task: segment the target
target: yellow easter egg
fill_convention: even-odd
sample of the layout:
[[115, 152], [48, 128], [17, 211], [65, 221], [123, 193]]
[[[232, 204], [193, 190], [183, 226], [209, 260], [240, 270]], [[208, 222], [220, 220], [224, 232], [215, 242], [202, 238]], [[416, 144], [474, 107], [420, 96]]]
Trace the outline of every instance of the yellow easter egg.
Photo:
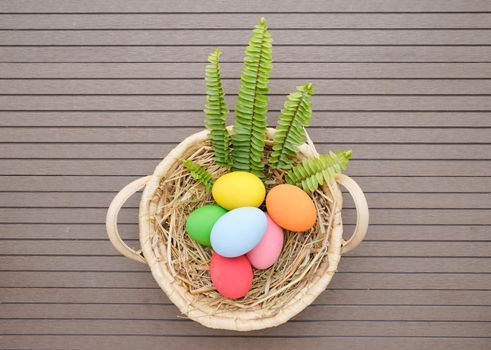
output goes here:
[[256, 176], [251, 173], [243, 171], [234, 171], [226, 174], [217, 179], [214, 184], [212, 190], [212, 194], [215, 201], [222, 207], [226, 209], [231, 210], [242, 207], [259, 207], [264, 200], [266, 192], [263, 182]]

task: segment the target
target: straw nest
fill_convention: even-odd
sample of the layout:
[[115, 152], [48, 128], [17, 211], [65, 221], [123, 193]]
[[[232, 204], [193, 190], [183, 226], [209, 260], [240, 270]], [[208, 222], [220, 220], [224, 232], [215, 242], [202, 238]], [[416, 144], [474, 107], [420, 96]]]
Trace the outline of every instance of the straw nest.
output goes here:
[[[193, 210], [206, 204], [214, 203], [211, 193], [201, 184], [193, 179], [180, 160], [176, 160], [160, 183], [158, 190], [154, 194], [152, 202], [157, 203], [156, 210], [150, 220], [154, 226], [150, 235], [154, 254], [160, 264], [164, 264], [174, 280], [196, 300], [196, 304], [204, 305], [216, 314], [226, 314], [237, 311], [249, 311], [260, 312], [263, 317], [274, 317], [306, 287], [328, 268], [328, 258], [329, 236], [332, 230], [334, 216], [330, 212], [339, 205], [331, 194], [333, 189], [328, 186], [310, 195], [317, 207], [318, 219], [316, 225], [306, 233], [296, 233], [285, 231], [285, 244], [278, 260], [271, 268], [264, 270], [254, 269], [253, 287], [245, 297], [233, 300], [222, 297], [213, 287], [209, 272], [209, 265], [212, 252], [210, 248], [202, 246], [191, 240], [185, 230], [185, 223], [189, 215]], [[209, 142], [203, 141], [186, 150], [182, 159], [190, 159], [205, 167], [216, 178], [229, 171], [215, 164]], [[280, 170], [271, 171], [266, 165], [267, 178], [265, 183], [268, 190], [275, 185], [284, 183], [285, 172]], [[266, 156], [271, 150], [271, 141], [266, 142]], [[311, 150], [316, 152], [311, 142]]]

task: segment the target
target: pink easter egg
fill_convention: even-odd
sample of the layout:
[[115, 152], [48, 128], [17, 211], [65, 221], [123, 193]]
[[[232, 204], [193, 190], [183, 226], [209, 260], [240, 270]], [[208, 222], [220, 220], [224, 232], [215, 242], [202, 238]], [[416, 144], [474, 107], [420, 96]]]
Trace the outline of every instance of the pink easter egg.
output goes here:
[[252, 250], [247, 253], [250, 262], [256, 269], [267, 269], [275, 263], [281, 252], [284, 240], [284, 236], [282, 228], [275, 223], [267, 213], [267, 227], [262, 239]]

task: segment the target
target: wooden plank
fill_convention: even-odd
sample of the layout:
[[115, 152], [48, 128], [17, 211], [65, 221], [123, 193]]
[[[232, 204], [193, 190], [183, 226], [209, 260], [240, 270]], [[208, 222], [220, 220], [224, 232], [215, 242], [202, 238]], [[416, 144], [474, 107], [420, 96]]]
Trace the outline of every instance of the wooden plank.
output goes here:
[[[297, 50], [293, 47], [280, 47], [274, 47], [274, 62], [297, 62], [304, 61], [306, 56], [310, 62], [415, 62], [419, 65], [428, 62], [483, 62], [483, 57], [488, 57], [491, 53], [491, 47], [487, 46], [311, 46], [301, 47], [302, 56], [294, 54]], [[130, 46], [122, 47], [70, 47], [0, 47], [0, 54], [3, 62], [58, 62], [67, 64], [71, 62], [137, 62], [157, 64], [159, 62], [200, 62], [203, 66], [208, 54], [215, 48], [212, 46], [197, 46], [161, 47], [157, 46], [143, 47]], [[223, 60], [231, 62], [241, 62], [243, 58], [243, 45], [232, 47], [225, 47]], [[277, 77], [277, 63], [273, 75]], [[423, 79], [426, 75], [422, 74], [416, 76]], [[316, 78], [314, 74], [309, 74], [309, 78]], [[458, 70], [453, 70], [453, 74], [458, 74]], [[4, 77], [17, 77], [9, 74]], [[79, 74], [69, 75], [78, 78]], [[410, 73], [403, 77], [411, 78]], [[429, 73], [429, 77], [434, 78], [433, 74]], [[44, 77], [51, 77], [47, 73]], [[284, 77], [293, 78], [285, 74]], [[126, 77], [123, 73], [120, 77]], [[74, 69], [72, 73], [78, 72]]]
[[[0, 31], [0, 45], [31, 46], [61, 46], [65, 45], [76, 46], [106, 45], [111, 46], [152, 45], [156, 46], [165, 45], [193, 45], [206, 46], [215, 45], [219, 46], [244, 45], [248, 42], [251, 32], [250, 30], [240, 30], [228, 31], [212, 29], [203, 31], [191, 29], [189, 30], [160, 30], [156, 31], [130, 30], [95, 30], [45, 31], [41, 30], [33, 31]], [[394, 45], [402, 46], [407, 45], [467, 45], [491, 45], [491, 38], [489, 30], [481, 30], [463, 31], [458, 29], [452, 30], [397, 30], [327, 30], [274, 30], [270, 31], [276, 46], [289, 45], [298, 45], [302, 46], [313, 45]]]
[[[10, 349], [23, 350], [31, 350], [34, 346], [58, 350], [66, 350], [68, 346], [83, 350], [91, 350], [95, 348], [103, 350], [110, 350], [116, 348], [123, 350], [129, 350], [142, 346], [142, 341], [147, 350], [161, 350], [163, 341], [171, 349], [186, 349], [190, 347], [198, 347], [203, 350], [232, 347], [238, 350], [245, 350], [253, 348], [266, 347], [272, 350], [297, 349], [305, 346], [306, 338], [302, 337], [296, 338], [289, 337], [286, 341], [281, 342], [275, 337], [268, 338], [248, 337], [244, 333], [233, 337], [180, 337], [172, 336], [168, 337], [150, 336], [143, 337], [127, 336], [93, 336], [89, 335], [75, 336], [51, 335], [47, 336], [29, 335], [14, 335], [4, 336], [0, 343], [5, 343]], [[328, 343], [331, 350], [343, 350], [347, 347], [354, 348], [375, 349], [396, 347], [400, 350], [411, 350], [416, 348], [422, 350], [459, 350], [464, 348], [468, 350], [485, 350], [489, 343], [489, 338], [422, 337], [334, 337], [328, 335], [309, 338], [308, 344], [314, 348], [320, 348]]]
[[[458, 225], [423, 225], [419, 224], [413, 225], [408, 224], [394, 225], [377, 225], [372, 223], [368, 234], [364, 241], [380, 240], [397, 241], [417, 240], [415, 241], [464, 241], [468, 242], [473, 241], [490, 241], [491, 237], [488, 226], [470, 225], [466, 226]], [[19, 223], [15, 224], [3, 223], [0, 227], [3, 239], [15, 239], [30, 240], [35, 239], [84, 240], [102, 240], [106, 242], [107, 238], [104, 224], [93, 224], [89, 225], [85, 224], [35, 223], [37, 224]], [[119, 223], [119, 231], [124, 240], [138, 240], [138, 228], [136, 223], [131, 223], [123, 224]], [[345, 238], [354, 231], [354, 222], [350, 219], [349, 223], [345, 217], [344, 226]]]
[[[307, 307], [305, 311], [296, 316], [293, 320], [304, 321], [322, 320], [329, 321], [333, 320], [340, 321], [396, 320], [415, 321], [489, 321], [491, 317], [491, 311], [490, 307], [474, 306], [419, 306], [413, 305], [409, 306], [351, 305], [316, 305]], [[130, 314], [132, 320], [160, 320], [165, 319], [176, 320], [181, 314], [174, 305], [150, 305], [140, 304], [136, 305], [122, 304], [100, 304], [96, 305], [86, 304], [3, 304], [0, 319], [11, 318], [27, 319], [32, 318], [46, 318], [95, 319], [99, 318], [108, 319], [126, 318]], [[204, 331], [203, 327], [199, 328]]]
[[[491, 279], [489, 274], [450, 274], [432, 273], [416, 274], [394, 273], [337, 273], [331, 285], [332, 288], [355, 289], [439, 289], [443, 290], [454, 289], [478, 290], [491, 288]], [[126, 272], [122, 273], [114, 272], [26, 272], [18, 271], [14, 272], [6, 271], [0, 273], [0, 286], [12, 288], [25, 287], [60, 287], [97, 288], [101, 287], [122, 288], [154, 288], [158, 286], [149, 272]], [[22, 311], [18, 309], [19, 314], [26, 314], [28, 310]], [[7, 317], [6, 310], [2, 310], [2, 316]], [[455, 320], [455, 312], [448, 315]], [[312, 319], [316, 319], [315, 315], [311, 314]]]
[[[43, 160], [5, 160], [0, 160], [0, 175], [109, 175], [142, 176], [152, 174], [154, 169], [158, 164], [158, 160], [67, 160], [63, 159]], [[473, 169], [471, 176], [491, 176], [491, 166], [489, 161], [463, 160], [459, 161], [449, 160], [375, 160], [350, 160], [348, 175], [355, 176], [438, 176], [464, 176], [469, 175], [469, 168]]]
[[[130, 146], [126, 144], [44, 144], [35, 143], [16, 144], [0, 144], [0, 158], [20, 158], [24, 159], [49, 158], [53, 159], [60, 158], [69, 158], [76, 159], [99, 158], [123, 159], [128, 158], [153, 159], [157, 156], [169, 153], [178, 143], [170, 144], [165, 143], [157, 144], [134, 144]], [[360, 144], [318, 144], [316, 147], [319, 153], [326, 153], [330, 150], [345, 149], [352, 149], [355, 159], [484, 159], [491, 156], [491, 145], [470, 145], [462, 144], [454, 145], [450, 144], [440, 145], [394, 144], [390, 146], [390, 153], [387, 153], [387, 144]]]
[[[464, 241], [415, 241], [407, 240], [405, 241], [367, 241], [351, 253], [350, 256], [367, 257], [405, 257], [453, 257], [490, 257], [490, 253], [491, 241], [468, 242]], [[0, 248], [0, 254], [9, 256], [10, 255], [75, 255], [98, 256], [102, 255], [119, 256], [120, 254], [116, 251], [108, 240], [98, 240], [92, 241], [78, 240], [12, 240], [4, 239]], [[130, 246], [139, 247], [139, 241], [127, 241]], [[103, 230], [100, 235], [106, 235]], [[24, 212], [29, 212], [28, 208]], [[47, 210], [38, 210], [44, 212]], [[393, 210], [387, 210], [389, 213]]]
[[[104, 224], [96, 224], [92, 225], [80, 224], [28, 224], [22, 223], [20, 224], [0, 224], [3, 239], [77, 239], [106, 240], [107, 238]], [[123, 224], [118, 226], [120, 233], [124, 239], [138, 239], [138, 231], [137, 224]], [[485, 233], [480, 232], [479, 237]]]
[[[305, 322], [290, 322], [281, 327], [247, 333], [251, 336], [281, 336], [287, 334], [291, 336], [322, 336], [328, 333], [332, 336], [409, 336], [416, 333], [422, 336], [451, 336], [486, 337], [491, 331], [491, 325], [486, 323], [454, 322], [433, 322], [429, 328], [427, 322], [413, 322], [409, 323], [401, 321], [384, 322], [370, 321], [335, 321], [329, 322], [315, 321], [309, 323], [307, 328]], [[203, 327], [196, 323], [190, 321], [142, 320], [114, 320], [110, 321], [100, 320], [1, 320], [0, 327], [8, 334], [50, 334], [101, 334], [124, 335], [131, 334], [164, 336], [169, 335], [182, 334], [188, 336], [232, 336], [237, 334], [232, 331], [214, 330]]]
[[[450, 194], [420, 193], [414, 194], [392, 193], [370, 193], [366, 194], [367, 199], [370, 204], [370, 208], [378, 209], [387, 208], [424, 208], [428, 209], [435, 208], [450, 209], [448, 208], [456, 209], [491, 208], [491, 192], [480, 194]], [[343, 205], [344, 208], [355, 208], [354, 203], [350, 196], [346, 196]], [[24, 203], [18, 204], [24, 206]]]
[[[383, 225], [388, 224], [434, 224], [436, 219], [440, 225], [485, 225], [490, 224], [489, 210], [483, 209], [459, 209], [455, 210], [449, 209], [372, 209], [370, 213], [371, 215], [371, 223]], [[15, 208], [0, 208], [0, 222], [5, 223], [103, 223], [104, 221], [106, 209], [78, 208], [26, 208], [21, 211]], [[123, 208], [119, 214], [119, 223], [135, 223], [138, 216], [138, 209], [127, 209]], [[343, 209], [343, 217], [346, 223], [353, 224], [355, 221], [355, 209]]]
[[[45, 127], [63, 125], [64, 127], [77, 126], [91, 127], [98, 126], [123, 126], [127, 127], [136, 126], [157, 126], [161, 127], [192, 126], [203, 128], [203, 113], [199, 111], [150, 112], [146, 111], [80, 111], [76, 112], [70, 111], [0, 111], [0, 126], [19, 126], [30, 127], [41, 126]], [[408, 112], [379, 111], [371, 112], [335, 111], [330, 112], [315, 110], [311, 123], [312, 127], [326, 126], [331, 127], [363, 127], [367, 126], [374, 127], [433, 127], [437, 126], [456, 127], [491, 127], [491, 119], [488, 112], [472, 112], [466, 111], [450, 112], [422, 112], [418, 111]], [[274, 125], [278, 111], [270, 111], [270, 123]], [[28, 80], [27, 83], [35, 83], [35, 80]], [[83, 80], [76, 81], [83, 85]], [[477, 85], [474, 81], [470, 81], [473, 85]]]
[[[491, 177], [474, 177], [470, 176], [460, 177], [413, 177], [409, 176], [399, 177], [384, 177], [382, 181], [380, 177], [374, 176], [365, 176], [363, 177], [353, 177], [363, 189], [365, 193], [375, 192], [382, 193], [391, 192], [404, 193], [423, 192], [438, 193], [472, 193], [487, 192], [487, 188], [491, 188]], [[116, 192], [120, 190], [127, 184], [135, 179], [135, 176], [82, 176], [78, 175], [44, 176], [19, 175], [15, 176], [4, 175], [0, 177], [0, 191], [15, 192], [23, 192], [27, 191], [40, 192], [47, 191], [80, 192], [95, 192], [99, 191], [108, 192]], [[40, 143], [38, 146], [43, 147]]]
[[[378, 305], [382, 303], [390, 305], [463, 305], [491, 305], [491, 301], [489, 297], [489, 291], [469, 290], [420, 290], [416, 293], [412, 290], [345, 290], [329, 288], [316, 299], [315, 304], [336, 305], [342, 304], [361, 305]], [[2, 303], [31, 303], [35, 302], [44, 303], [95, 303], [93, 302], [112, 304], [160, 304], [171, 303], [162, 291], [158, 288], [148, 289], [120, 289], [100, 288], [96, 289], [86, 288], [50, 288], [2, 288]], [[132, 263], [136, 266], [140, 264]]]
[[[13, 143], [20, 142], [36, 143], [43, 142], [59, 142], [68, 143], [91, 142], [126, 143], [157, 143], [162, 142], [176, 144], [189, 136], [204, 129], [197, 127], [173, 127], [169, 133], [166, 128], [146, 127], [59, 127], [48, 127], [44, 128], [28, 127], [20, 127], [18, 128], [6, 128], [0, 129], [0, 141]], [[308, 128], [309, 134], [314, 142], [345, 143], [425, 143], [490, 143], [491, 129], [487, 128], [360, 128], [320, 128]], [[160, 159], [162, 155], [158, 148], [153, 148], [154, 159]]]
[[[333, 336], [370, 336], [383, 334], [390, 336], [406, 336], [416, 333], [430, 336], [469, 336], [482, 337], [488, 335], [490, 330], [488, 324], [464, 323], [433, 323], [431, 328], [425, 322], [411, 323], [406, 327], [401, 327], [404, 322], [393, 321], [387, 332], [387, 325], [382, 322], [356, 322], [342, 321], [324, 322], [321, 321], [310, 323], [306, 332], [303, 322], [291, 322], [281, 328], [274, 328], [262, 331], [251, 332], [250, 336], [279, 336], [283, 334], [289, 334], [293, 336], [322, 336], [328, 331]], [[221, 331], [206, 329], [194, 323], [174, 321], [90, 321], [78, 320], [74, 321], [54, 320], [33, 321], [29, 320], [9, 320], [0, 322], [7, 333], [12, 333], [20, 327], [27, 334], [119, 334], [124, 335], [129, 334], [158, 335], [181, 334], [185, 332], [190, 335], [234, 335], [231, 331]]]
[[[388, 272], [425, 273], [429, 272], [436, 273], [491, 273], [491, 260], [487, 258], [462, 258], [455, 256], [447, 258], [431, 257], [420, 257], [416, 258], [410, 257], [357, 257], [349, 255], [343, 257], [338, 272]], [[140, 271], [147, 271], [147, 267], [141, 264], [137, 264], [122, 256], [37, 256], [35, 265], [31, 256], [15, 256], [0, 256], [0, 265], [3, 271], [86, 271], [104, 272], [111, 271], [117, 272]], [[478, 246], [479, 242], [473, 245]]]
[[[0, 94], [39, 94], [43, 95], [96, 94], [106, 95], [129, 94], [139, 95], [150, 94], [170, 94], [202, 95], [206, 92], [203, 79], [139, 80], [135, 79], [121, 80], [99, 80], [95, 79], [81, 80], [3, 80], [0, 89]], [[482, 80], [477, 83], [471, 80], [368, 80], [361, 81], [356, 79], [341, 80], [319, 79], [311, 79], [317, 95], [334, 94], [345, 94], [350, 95], [378, 93], [391, 95], [408, 94], [463, 94], [491, 94], [491, 80]], [[296, 86], [304, 84], [304, 80], [298, 79], [273, 79], [270, 84], [271, 95], [285, 95], [294, 90]], [[232, 97], [239, 89], [239, 79], [223, 80], [224, 90]]]
[[123, 4], [117, 1], [100, 2], [93, 0], [88, 0], [82, 3], [75, 0], [60, 1], [56, 0], [44, 0], [40, 1], [26, 0], [6, 0], [1, 3], [0, 12], [29, 13], [33, 12], [44, 13], [81, 13], [93, 12], [97, 13], [154, 12], [174, 13], [185, 12], [193, 13], [222, 12], [255, 12], [259, 9], [263, 12], [382, 12], [401, 12], [440, 12], [443, 8], [446, 12], [473, 11], [477, 12], [491, 10], [491, 5], [485, 1], [479, 0], [453, 0], [449, 1], [441, 0], [435, 0], [430, 3], [423, 0], [418, 0], [403, 2], [392, 0], [375, 0], [368, 4], [361, 0], [340, 0], [325, 2], [321, 0], [312, 0], [306, 3], [290, 0], [283, 1], [281, 8], [274, 4], [257, 0], [251, 0], [245, 3], [240, 1], [234, 1], [233, 6], [225, 7], [221, 1], [217, 1], [197, 4], [190, 0], [169, 0], [164, 3], [156, 0], [128, 0]]
[[[256, 347], [266, 347], [272, 350], [298, 349], [300, 347], [305, 347], [306, 338], [288, 338], [286, 342], [281, 342], [275, 337], [268, 338], [250, 337], [242, 334], [232, 337], [163, 337], [155, 336], [137, 337], [129, 335], [125, 336], [93, 336], [89, 335], [75, 336], [51, 335], [47, 336], [31, 335], [14, 335], [4, 336], [0, 344], [9, 345], [9, 349], [22, 350], [31, 350], [34, 346], [58, 350], [66, 350], [68, 345], [81, 350], [91, 350], [95, 348], [103, 350], [110, 350], [116, 348], [123, 350], [130, 350], [142, 345], [143, 339], [146, 350], [161, 350], [163, 341], [171, 349], [184, 349], [195, 346], [201, 349], [233, 348], [239, 350], [245, 350]], [[470, 350], [485, 350], [489, 342], [489, 338], [460, 338], [436, 337], [432, 338], [418, 337], [333, 337], [327, 336], [309, 338], [309, 346], [320, 348], [329, 342], [331, 350], [342, 350], [347, 347], [354, 348], [362, 347], [368, 350], [375, 349], [396, 347], [401, 350], [419, 349], [424, 350], [459, 350], [463, 348]]]
[[[0, 104], [3, 110], [107, 110], [165, 110], [169, 111], [176, 110], [201, 110], [204, 105], [204, 96], [152, 96], [148, 95], [142, 96], [86, 96], [65, 96], [59, 99], [55, 99], [51, 96], [32, 95], [34, 96], [0, 96]], [[311, 101], [315, 107], [321, 110], [399, 110], [406, 111], [421, 110], [425, 111], [434, 110], [440, 110], [449, 111], [456, 110], [487, 111], [491, 110], [491, 99], [487, 96], [393, 96], [383, 95], [345, 96], [326, 95], [322, 96], [314, 96]], [[282, 108], [284, 102], [284, 98], [270, 98], [269, 107], [273, 110], [278, 110]], [[228, 105], [233, 105], [236, 99], [229, 95], [226, 99]]]
[[[491, 78], [491, 63], [395, 63], [391, 64], [383, 63], [309, 63], [275, 63], [275, 70], [273, 74], [275, 78], [290, 78], [301, 79], [318, 78], [419, 78]], [[37, 63], [0, 63], [0, 75], [5, 78], [106, 78], [202, 78], [204, 73], [204, 63], [159, 63], [149, 64], [127, 63]], [[223, 78], [236, 78], [240, 75], [241, 63], [224, 63], [221, 70]], [[304, 58], [304, 52], [301, 57]]]
[[[316, 146], [319, 152], [324, 153], [332, 149], [352, 149], [357, 159], [372, 159], [376, 157], [380, 159], [394, 158], [401, 159], [456, 159], [460, 158], [473, 159], [482, 159], [482, 155], [478, 150], [488, 155], [487, 149], [491, 150], [491, 146], [485, 145], [432, 145], [432, 153], [428, 153], [428, 145], [392, 145], [390, 155], [385, 153], [386, 145], [357, 144], [353, 145], [321, 145]], [[95, 158], [104, 158], [121, 159], [128, 158], [128, 145], [119, 144], [6, 144], [0, 144], [0, 158], [70, 158], [74, 159]], [[166, 154], [178, 144], [133, 144], [131, 148], [131, 158], [154, 159], [156, 154]]]
[[[250, 29], [257, 21], [260, 14], [252, 13], [224, 13], [221, 9], [219, 13], [196, 13], [192, 14], [180, 13], [169, 13], [95, 14], [88, 13], [67, 15], [63, 14], [0, 14], [0, 29], [155, 29], [228, 29]], [[491, 20], [491, 14], [485, 12], [479, 13], [466, 12], [460, 13], [324, 13], [320, 12], [312, 13], [268, 13], [266, 17], [269, 27], [274, 30], [283, 29], [289, 30], [306, 28], [317, 29], [362, 29], [366, 28], [387, 29], [454, 29], [469, 28], [473, 29], [488, 28]]]
[[[370, 204], [370, 208], [378, 209], [389, 208], [447, 209], [476, 209], [480, 208], [485, 209], [491, 209], [491, 193], [486, 193], [452, 194], [422, 193], [367, 193], [367, 199]], [[107, 208], [109, 204], [116, 194], [116, 192], [59, 192], [53, 193], [47, 192], [39, 193], [25, 192], [21, 193], [13, 192], [4, 193], [0, 192], [0, 207], [19, 208], [53, 208], [57, 207], [70, 208]], [[138, 208], [140, 199], [135, 196], [128, 200], [125, 206], [127, 208]], [[354, 203], [350, 197], [346, 196], [343, 206], [348, 209], [354, 209]]]
[[[204, 95], [205, 91], [204, 81], [200, 79], [138, 80], [134, 79], [122, 80], [99, 80], [95, 79], [81, 80], [41, 80], [3, 80], [0, 89], [0, 94], [37, 94], [44, 95], [97, 94], [106, 95], [129, 94], [139, 95], [152, 94], [169, 94]], [[463, 94], [491, 94], [491, 80], [483, 80], [478, 83], [472, 80], [363, 80], [350, 79], [346, 80], [312, 79], [317, 95], [334, 94], [345, 94], [350, 95], [378, 93], [391, 95], [408, 94]], [[298, 79], [276, 79], [271, 81], [270, 87], [271, 95], [285, 95], [294, 90], [296, 86], [304, 84], [304, 80]], [[223, 80], [224, 90], [231, 96], [236, 96], [239, 86], [238, 79]]]

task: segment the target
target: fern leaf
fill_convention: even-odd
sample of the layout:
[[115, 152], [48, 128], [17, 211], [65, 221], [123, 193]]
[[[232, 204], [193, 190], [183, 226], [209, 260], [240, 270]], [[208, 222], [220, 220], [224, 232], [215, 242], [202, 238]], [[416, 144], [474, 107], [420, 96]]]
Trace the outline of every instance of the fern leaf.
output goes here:
[[244, 65], [242, 70], [241, 83], [238, 94], [238, 102], [235, 108], [236, 112], [234, 131], [232, 135], [233, 150], [232, 155], [232, 165], [234, 170], [248, 171], [264, 178], [263, 170], [264, 166], [263, 159], [264, 154], [265, 134], [267, 125], [266, 116], [268, 101], [268, 83], [272, 66], [272, 39], [264, 19], [262, 17], [255, 29], [245, 52]]
[[270, 156], [269, 161], [272, 168], [290, 169], [291, 165], [291, 160], [298, 152], [298, 146], [305, 142], [305, 134], [304, 127], [309, 125], [312, 112], [311, 105], [311, 97], [313, 94], [313, 87], [310, 82], [304, 85], [297, 87], [297, 91], [292, 93], [288, 96], [280, 115], [274, 138], [274, 143], [273, 150]]
[[211, 191], [214, 181], [212, 175], [204, 168], [200, 165], [196, 163], [191, 160], [183, 160], [184, 165], [190, 173], [192, 177], [196, 180], [200, 182], [210, 191]]
[[285, 179], [287, 183], [295, 185], [302, 188], [305, 192], [313, 192], [320, 186], [332, 180], [335, 175], [346, 169], [347, 164], [352, 155], [352, 150], [347, 150], [345, 151], [339, 151], [335, 153], [331, 152], [315, 158], [310, 158], [295, 166], [287, 174]]
[[227, 167], [230, 165], [229, 142], [229, 135], [226, 126], [226, 117], [228, 110], [225, 101], [225, 95], [222, 86], [220, 72], [219, 58], [221, 53], [219, 49], [217, 49], [208, 56], [209, 63], [206, 67], [205, 77], [207, 92], [207, 103], [205, 106], [205, 125], [210, 131], [210, 138], [214, 155], [215, 162]]

